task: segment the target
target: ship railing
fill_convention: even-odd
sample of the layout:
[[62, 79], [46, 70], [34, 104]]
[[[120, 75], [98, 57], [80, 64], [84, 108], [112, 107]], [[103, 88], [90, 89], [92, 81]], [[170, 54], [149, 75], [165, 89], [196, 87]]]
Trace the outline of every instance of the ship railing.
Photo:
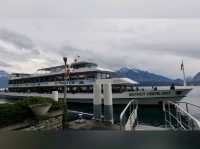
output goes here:
[[187, 112], [190, 113], [190, 109], [189, 111], [190, 108], [194, 109], [195, 107], [200, 113], [200, 106], [187, 102], [182, 101], [180, 102], [176, 102], [177, 104], [182, 105], [183, 105]]
[[[64, 81], [47, 81], [43, 82], [29, 83], [13, 84], [9, 84], [9, 87], [28, 87], [43, 86], [48, 86], [46, 85], [50, 86], [59, 85], [63, 85], [64, 83]], [[80, 80], [73, 81], [73, 83], [69, 82], [71, 83], [67, 85], [76, 85], [85, 84], [85, 85], [93, 83], [95, 81], [92, 79], [87, 79], [83, 81], [84, 80], [78, 79]]]
[[130, 131], [134, 129], [136, 127], [137, 123], [137, 115], [138, 105], [136, 100], [134, 99], [130, 101], [129, 102], [121, 113], [120, 116], [120, 130], [123, 131]]
[[[180, 101], [179, 103], [175, 103], [171, 101], [166, 101], [164, 102], [163, 103], [163, 109], [165, 117], [165, 127], [167, 128], [169, 127], [174, 130], [199, 130], [200, 128], [200, 121], [191, 114], [190, 115], [189, 110], [186, 110], [181, 106], [180, 105]], [[188, 109], [188, 105], [192, 105], [199, 108], [200, 111], [200, 107], [199, 106], [188, 103], [185, 103], [185, 104], [186, 108], [187, 109]], [[182, 103], [184, 103], [184, 102], [181, 102]]]

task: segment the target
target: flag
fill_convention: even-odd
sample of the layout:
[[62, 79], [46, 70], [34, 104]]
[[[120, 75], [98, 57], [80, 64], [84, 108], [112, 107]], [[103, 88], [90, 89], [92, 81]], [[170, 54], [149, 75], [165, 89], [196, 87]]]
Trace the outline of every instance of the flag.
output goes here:
[[181, 69], [182, 70], [184, 70], [184, 65], [182, 60]]

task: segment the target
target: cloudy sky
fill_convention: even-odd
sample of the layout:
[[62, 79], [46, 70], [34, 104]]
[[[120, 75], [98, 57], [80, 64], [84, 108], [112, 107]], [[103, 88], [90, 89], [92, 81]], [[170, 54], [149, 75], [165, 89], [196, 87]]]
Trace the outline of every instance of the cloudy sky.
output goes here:
[[200, 2], [194, 0], [190, 1], [182, 0], [173, 0], [173, 4], [168, 1], [160, 0], [151, 0], [151, 3], [144, 0], [136, 1], [132, 0], [103, 0], [99, 1], [83, 0], [85, 1], [75, 0], [72, 2], [64, 0], [45, 0], [41, 1], [35, 0], [18, 0], [14, 1], [8, 0], [0, 0], [0, 69], [12, 72], [33, 72], [38, 68], [62, 64], [62, 56], [69, 56], [71, 59], [77, 55], [81, 55], [81, 60], [88, 60], [96, 62], [102, 66], [110, 68], [115, 70], [121, 67], [126, 66], [132, 68], [137, 68], [161, 74], [174, 78], [181, 77], [180, 66], [182, 59], [184, 60], [186, 72], [188, 76], [193, 76], [196, 72], [200, 71], [200, 18], [200, 9], [198, 9]]

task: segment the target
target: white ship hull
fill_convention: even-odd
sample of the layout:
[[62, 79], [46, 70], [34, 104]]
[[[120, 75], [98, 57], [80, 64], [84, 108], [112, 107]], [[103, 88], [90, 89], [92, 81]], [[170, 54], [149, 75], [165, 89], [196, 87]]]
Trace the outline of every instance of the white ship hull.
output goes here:
[[[159, 90], [155, 91], [151, 90], [139, 91], [132, 91], [120, 93], [113, 93], [113, 103], [116, 104], [126, 104], [132, 99], [137, 99], [139, 105], [140, 104], [159, 104], [160, 102], [169, 100], [174, 101], [174, 102], [179, 101], [187, 95], [191, 89], [177, 89], [175, 90]], [[68, 102], [77, 103], [92, 103], [94, 98], [94, 97], [93, 93], [77, 93], [71, 94], [73, 93], [67, 93], [67, 100]], [[7, 96], [20, 97], [33, 96], [48, 97], [52, 98], [52, 94], [48, 94], [30, 93], [2, 93], [1, 91], [0, 95], [5, 97]], [[59, 93], [59, 98], [63, 98], [63, 94], [61, 93]], [[102, 99], [103, 101], [103, 97], [102, 95]]]
[[[140, 104], [159, 104], [160, 102], [169, 100], [174, 101], [174, 102], [179, 101], [187, 95], [187, 93], [192, 89], [178, 89], [176, 90], [167, 90], [149, 91], [141, 91], [129, 92], [117, 93], [113, 93], [113, 103], [116, 104], [126, 104], [132, 99], [137, 99], [139, 105]], [[67, 94], [67, 100], [70, 102], [89, 103], [92, 103], [94, 97], [93, 94], [88, 94], [80, 93], [78, 94]], [[61, 94], [60, 93], [59, 98], [61, 98], [64, 96]], [[102, 98], [103, 100], [103, 97]]]

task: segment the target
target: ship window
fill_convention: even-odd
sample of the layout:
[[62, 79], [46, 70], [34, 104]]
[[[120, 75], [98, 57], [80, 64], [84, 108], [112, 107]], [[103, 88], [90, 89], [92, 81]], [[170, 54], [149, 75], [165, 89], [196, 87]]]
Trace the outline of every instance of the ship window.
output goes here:
[[83, 63], [75, 63], [71, 65], [72, 68], [77, 69], [86, 67], [89, 68], [97, 67], [97, 65], [93, 63], [81, 62]]
[[11, 80], [9, 80], [9, 84], [13, 84], [13, 81]]
[[81, 86], [81, 91], [84, 92], [88, 91], [87, 90], [87, 87], [83, 86], [82, 88]]
[[182, 93], [182, 91], [176, 91], [177, 96], [178, 95], [181, 95]]
[[73, 87], [72, 90], [75, 91], [77, 90], [77, 87]]
[[78, 83], [83, 84], [84, 84], [84, 81], [81, 81]]
[[55, 80], [58, 81], [62, 81], [63, 79], [63, 77], [61, 76], [55, 76]]

